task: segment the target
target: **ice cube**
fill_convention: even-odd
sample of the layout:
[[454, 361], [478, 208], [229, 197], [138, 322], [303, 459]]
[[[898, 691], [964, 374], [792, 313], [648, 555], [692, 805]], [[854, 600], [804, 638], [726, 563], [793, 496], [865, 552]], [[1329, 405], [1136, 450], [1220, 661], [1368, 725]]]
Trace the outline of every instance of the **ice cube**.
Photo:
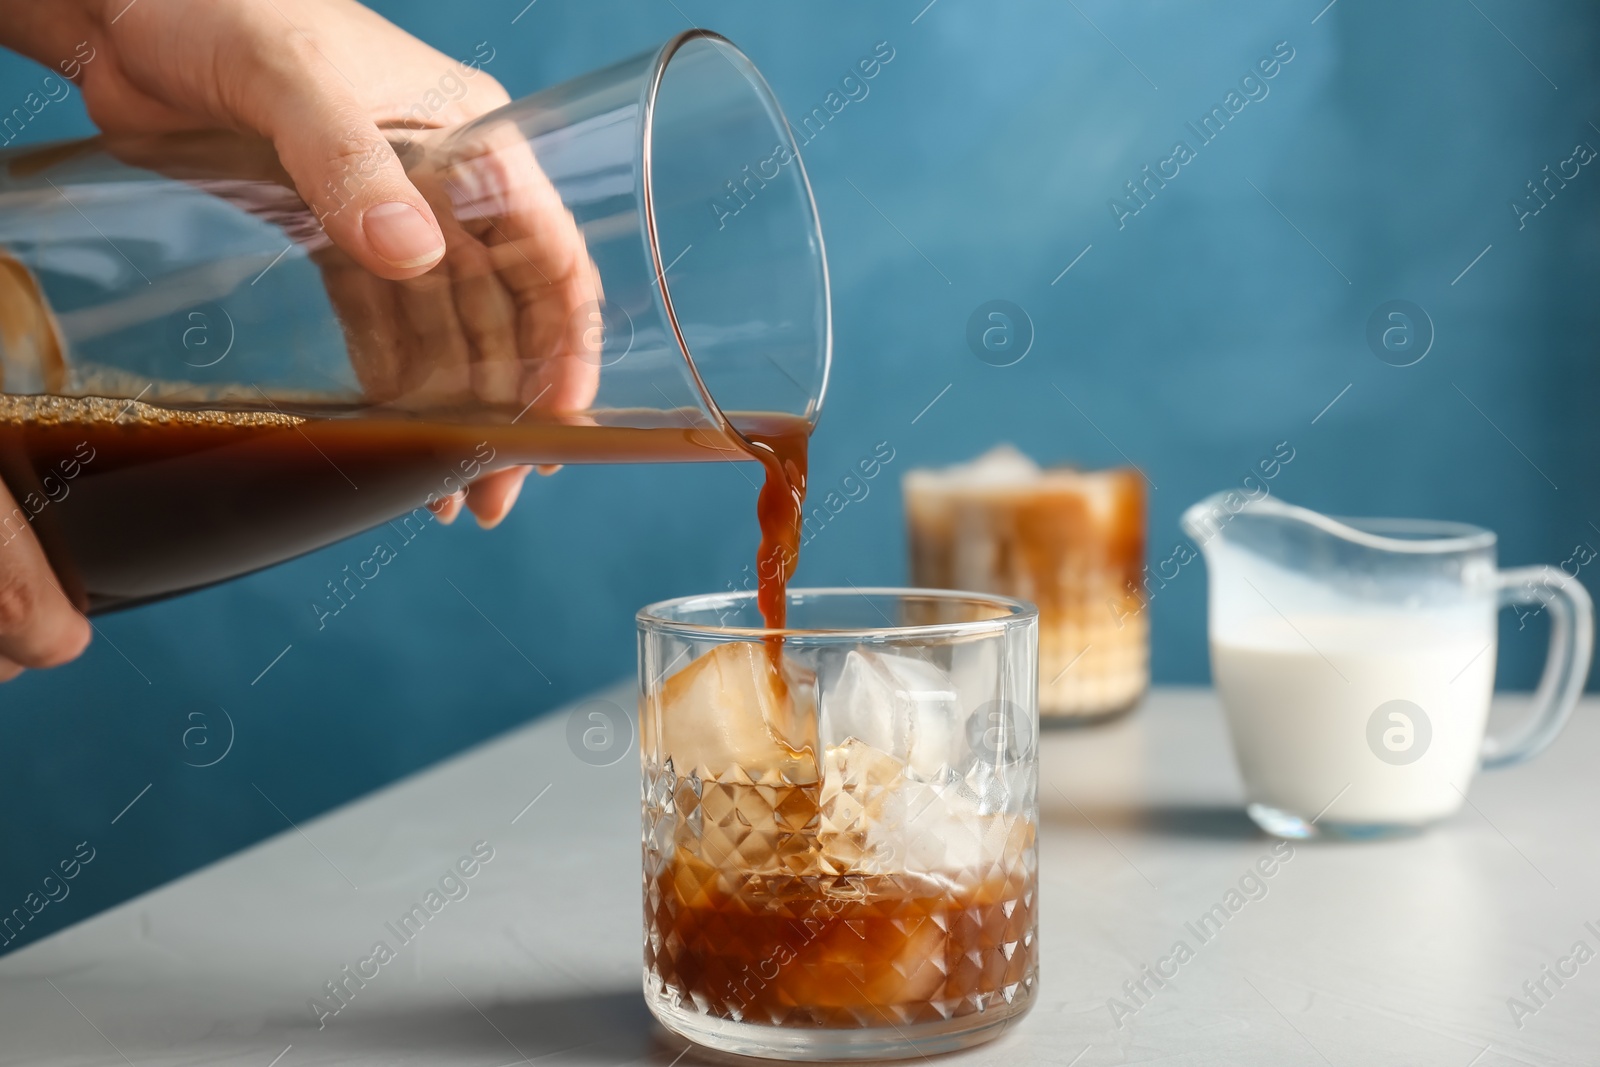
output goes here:
[[917, 489], [967, 490], [1006, 486], [1028, 485], [1038, 480], [1043, 472], [1036, 462], [1010, 444], [999, 444], [974, 460], [937, 470], [916, 470], [907, 475], [908, 488]]
[[931, 876], [952, 887], [977, 884], [1005, 860], [1011, 828], [1022, 818], [1018, 814], [988, 811], [984, 802], [974, 794], [966, 781], [951, 774], [942, 782], [917, 786], [918, 791], [907, 798], [908, 820], [902, 837], [908, 872]]
[[697, 775], [702, 779], [772, 785], [807, 785], [819, 781], [813, 713], [806, 701], [795, 697], [807, 693], [796, 670], [786, 664], [781, 670], [765, 645], [755, 642], [732, 642], [716, 647], [667, 679], [658, 697], [661, 750], [680, 776]]
[[905, 765], [892, 755], [854, 736], [826, 749], [823, 762], [818, 842], [827, 874], [886, 874], [905, 867], [898, 837], [905, 824], [906, 792]]
[[919, 781], [906, 774], [906, 765], [893, 756], [854, 737], [825, 751], [820, 796], [820, 824], [817, 838], [825, 872], [836, 875], [907, 875], [932, 877], [948, 887], [976, 884], [1005, 859], [1013, 826], [1021, 820], [1020, 814], [988, 811], [965, 779], [946, 766], [935, 781]]
[[946, 672], [923, 658], [852, 649], [838, 676], [820, 692], [820, 742], [827, 747], [841, 746], [852, 737], [902, 762], [913, 778], [932, 781], [947, 764], [962, 757], [962, 716], [957, 688]]

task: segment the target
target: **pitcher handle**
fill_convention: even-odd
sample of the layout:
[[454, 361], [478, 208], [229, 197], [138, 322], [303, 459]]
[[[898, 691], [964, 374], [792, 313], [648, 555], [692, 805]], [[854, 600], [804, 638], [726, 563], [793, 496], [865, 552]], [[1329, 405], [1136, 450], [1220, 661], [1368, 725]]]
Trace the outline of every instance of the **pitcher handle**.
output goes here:
[[1594, 634], [1592, 600], [1583, 585], [1560, 569], [1548, 566], [1534, 566], [1501, 571], [1497, 577], [1500, 607], [1538, 603], [1551, 612], [1548, 659], [1534, 696], [1535, 709], [1520, 728], [1506, 738], [1486, 737], [1481, 764], [1487, 769], [1511, 766], [1531, 758], [1547, 747], [1562, 730], [1582, 693], [1591, 662]]

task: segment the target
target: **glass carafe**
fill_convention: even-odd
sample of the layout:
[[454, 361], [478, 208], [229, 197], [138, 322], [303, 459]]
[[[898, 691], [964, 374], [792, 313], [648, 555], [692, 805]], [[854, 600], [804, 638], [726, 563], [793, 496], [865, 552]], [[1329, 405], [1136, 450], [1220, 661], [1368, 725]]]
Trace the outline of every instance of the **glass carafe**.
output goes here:
[[298, 555], [448, 495], [482, 474], [517, 464], [747, 459], [775, 436], [810, 433], [825, 393], [832, 342], [828, 284], [820, 227], [798, 148], [772, 92], [747, 58], [723, 37], [696, 29], [640, 56], [528, 97], [454, 130], [393, 129], [389, 140], [446, 231], [446, 258], [420, 278], [395, 283], [369, 274], [333, 245], [264, 142], [226, 133], [96, 139], [0, 154], [0, 473], [20, 505], [10, 524], [31, 523], [70, 595], [89, 611], [128, 606], [232, 577]]

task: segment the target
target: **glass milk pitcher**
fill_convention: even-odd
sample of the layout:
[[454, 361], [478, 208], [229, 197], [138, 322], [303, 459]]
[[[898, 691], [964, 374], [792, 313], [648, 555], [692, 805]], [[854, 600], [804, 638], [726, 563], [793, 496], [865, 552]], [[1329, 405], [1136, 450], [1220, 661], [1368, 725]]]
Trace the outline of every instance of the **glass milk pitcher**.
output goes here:
[[[1187, 510], [1181, 524], [1204, 552], [1209, 576], [1209, 642], [1214, 681], [1226, 712], [1252, 818], [1267, 831], [1284, 836], [1376, 836], [1441, 820], [1459, 808], [1477, 768], [1509, 766], [1537, 754], [1558, 735], [1582, 692], [1592, 655], [1593, 627], [1591, 599], [1577, 580], [1554, 566], [1497, 570], [1495, 533], [1462, 523], [1401, 519], [1335, 519], [1267, 497], [1252, 501], [1229, 492], [1210, 497]], [[1485, 736], [1496, 665], [1497, 610], [1511, 604], [1534, 604], [1551, 615], [1550, 651], [1529, 718], [1507, 737]]]
[[32, 524], [68, 593], [89, 611], [125, 607], [258, 569], [407, 513], [485, 473], [518, 464], [746, 459], [766, 436], [808, 434], [821, 409], [832, 351], [829, 288], [822, 239], [799, 149], [769, 88], [747, 58], [726, 39], [699, 29], [676, 36], [658, 49], [515, 102], [454, 130], [393, 129], [390, 142], [446, 232], [446, 258], [422, 277], [398, 283], [369, 274], [332, 245], [265, 142], [224, 133], [101, 139], [0, 153], [0, 475], [20, 504], [12, 525]]

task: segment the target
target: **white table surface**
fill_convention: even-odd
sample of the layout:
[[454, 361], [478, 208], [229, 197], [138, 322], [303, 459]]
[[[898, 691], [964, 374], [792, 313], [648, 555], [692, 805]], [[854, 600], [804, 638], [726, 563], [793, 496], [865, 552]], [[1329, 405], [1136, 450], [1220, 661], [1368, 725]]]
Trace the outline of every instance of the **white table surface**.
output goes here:
[[[1097, 730], [1049, 733], [1042, 739], [1042, 982], [1033, 1011], [997, 1042], [945, 1058], [950, 1064], [1401, 1065], [1600, 1064], [1600, 957], [1585, 964], [1517, 1027], [1506, 1002], [1581, 941], [1600, 952], [1600, 883], [1600, 701], [1588, 699], [1557, 746], [1531, 765], [1479, 777], [1461, 814], [1423, 837], [1373, 844], [1305, 844], [1267, 881], [1268, 895], [1246, 906], [1119, 1030], [1106, 1003], [1181, 938], [1198, 945], [1184, 925], [1210, 908], [1273, 845], [1247, 823], [1218, 707], [1207, 690], [1160, 690], [1124, 722]], [[605, 768], [582, 764], [566, 743], [567, 714], [558, 713], [0, 959], [0, 1063], [33, 1065], [340, 1064], [689, 1064], [712, 1061], [654, 1027], [640, 996], [639, 810], [636, 751]], [[495, 857], [320, 1030], [307, 1001], [381, 940], [400, 945], [387, 927], [481, 839]], [[631, 686], [600, 695], [632, 708]]]

